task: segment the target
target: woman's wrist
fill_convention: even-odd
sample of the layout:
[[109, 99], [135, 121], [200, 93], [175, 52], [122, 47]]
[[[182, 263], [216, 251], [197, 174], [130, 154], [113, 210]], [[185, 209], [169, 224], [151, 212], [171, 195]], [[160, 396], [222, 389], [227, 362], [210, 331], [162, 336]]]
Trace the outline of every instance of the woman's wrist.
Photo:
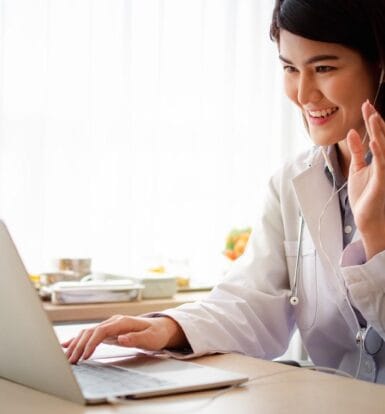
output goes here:
[[379, 253], [385, 250], [385, 228], [381, 232], [377, 227], [376, 231], [370, 232], [361, 232], [361, 236], [366, 256], [367, 260], [370, 260], [374, 256]]
[[169, 339], [165, 347], [166, 348], [178, 349], [182, 349], [190, 345], [189, 344], [183, 330], [179, 324], [175, 320], [168, 316], [162, 316], [161, 318], [165, 324], [165, 328], [167, 331], [167, 335]]

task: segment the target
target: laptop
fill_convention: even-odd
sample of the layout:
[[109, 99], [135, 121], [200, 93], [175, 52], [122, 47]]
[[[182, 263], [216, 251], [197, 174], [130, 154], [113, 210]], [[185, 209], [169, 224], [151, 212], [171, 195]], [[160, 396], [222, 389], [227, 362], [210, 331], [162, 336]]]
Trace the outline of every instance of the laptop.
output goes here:
[[244, 375], [204, 366], [192, 362], [172, 359], [164, 359], [143, 355], [135, 355], [122, 360], [109, 363], [92, 360], [73, 365], [69, 363], [58, 340], [53, 327], [42, 306], [41, 300], [29, 279], [27, 272], [8, 231], [4, 223], [0, 221], [0, 377], [80, 404], [93, 404], [107, 402], [117, 398], [139, 398], [223, 387], [242, 383], [248, 380]]

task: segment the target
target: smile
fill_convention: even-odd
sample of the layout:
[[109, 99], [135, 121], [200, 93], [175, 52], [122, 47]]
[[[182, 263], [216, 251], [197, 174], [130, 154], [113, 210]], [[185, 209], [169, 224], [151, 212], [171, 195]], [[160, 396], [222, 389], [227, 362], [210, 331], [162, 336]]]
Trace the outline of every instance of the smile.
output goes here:
[[338, 107], [331, 107], [333, 108], [329, 108], [315, 111], [310, 111], [309, 109], [308, 114], [313, 118], [320, 118], [324, 119], [332, 115], [337, 111], [338, 111]]

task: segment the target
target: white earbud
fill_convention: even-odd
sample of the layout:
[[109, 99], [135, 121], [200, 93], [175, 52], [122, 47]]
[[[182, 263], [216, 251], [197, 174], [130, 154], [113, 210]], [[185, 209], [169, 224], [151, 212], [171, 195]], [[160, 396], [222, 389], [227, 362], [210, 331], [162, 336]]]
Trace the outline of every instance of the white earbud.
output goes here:
[[381, 69], [380, 79], [379, 82], [379, 86], [383, 83], [384, 83], [385, 74], [385, 70], [383, 66]]

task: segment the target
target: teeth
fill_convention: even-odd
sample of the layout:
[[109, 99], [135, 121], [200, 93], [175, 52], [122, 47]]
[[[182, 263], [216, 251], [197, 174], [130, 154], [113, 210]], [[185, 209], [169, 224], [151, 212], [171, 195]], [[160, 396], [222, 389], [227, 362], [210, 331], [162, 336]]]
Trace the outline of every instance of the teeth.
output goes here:
[[332, 108], [330, 108], [322, 110], [316, 111], [308, 111], [310, 115], [311, 116], [317, 118], [321, 117], [325, 118], [325, 117], [330, 115], [337, 111], [339, 109], [336, 107]]

